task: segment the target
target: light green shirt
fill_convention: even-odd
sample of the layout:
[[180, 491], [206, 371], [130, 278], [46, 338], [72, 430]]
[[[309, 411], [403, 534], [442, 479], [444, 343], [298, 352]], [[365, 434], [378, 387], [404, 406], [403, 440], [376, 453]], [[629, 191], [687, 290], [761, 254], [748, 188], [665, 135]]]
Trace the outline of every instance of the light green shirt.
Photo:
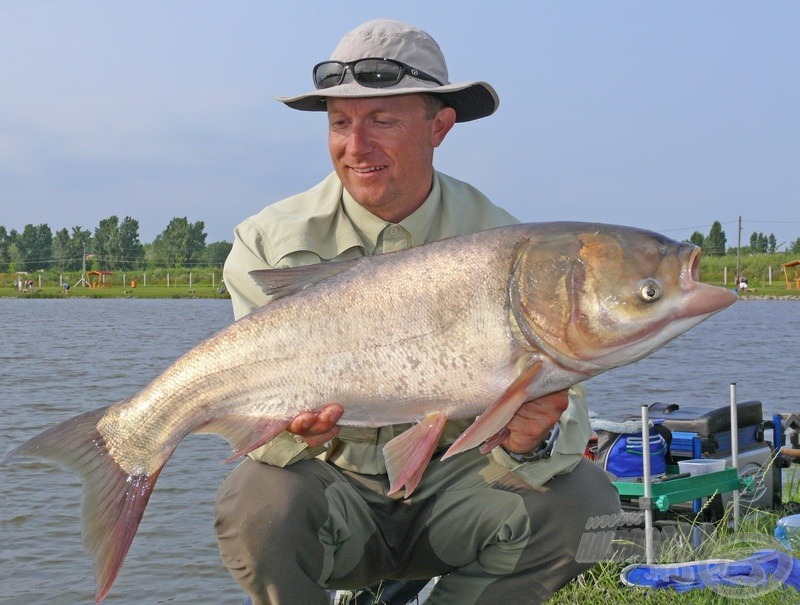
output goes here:
[[[403, 249], [444, 238], [517, 223], [513, 216], [493, 204], [474, 187], [435, 171], [431, 191], [424, 203], [410, 216], [396, 224], [381, 219], [358, 204], [343, 187], [334, 172], [310, 190], [268, 206], [236, 227], [233, 247], [226, 261], [223, 275], [237, 319], [268, 302], [268, 298], [250, 278], [248, 272], [256, 269], [285, 268], [331, 261], [338, 261]], [[395, 425], [376, 429], [344, 427], [336, 438], [324, 448], [309, 448], [300, 437], [285, 433], [250, 454], [253, 459], [279, 466], [313, 456], [320, 456], [342, 468], [366, 474], [381, 474], [387, 472], [381, 447], [411, 425]], [[551, 459], [530, 463], [517, 464], [499, 446], [491, 452], [495, 459], [534, 486], [540, 485], [556, 475], [571, 470], [582, 457], [591, 432], [585, 396], [582, 387], [572, 388], [569, 406], [559, 421], [561, 432]], [[438, 446], [448, 446], [472, 421], [449, 421]]]

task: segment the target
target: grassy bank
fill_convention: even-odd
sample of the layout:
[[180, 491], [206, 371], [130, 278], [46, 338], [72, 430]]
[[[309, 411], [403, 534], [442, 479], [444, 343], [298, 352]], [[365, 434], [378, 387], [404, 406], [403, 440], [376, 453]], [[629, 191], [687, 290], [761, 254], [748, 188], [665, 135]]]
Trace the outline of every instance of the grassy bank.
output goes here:
[[[0, 297], [58, 298], [69, 295], [92, 298], [132, 297], [137, 298], [223, 298], [228, 296], [219, 292], [222, 278], [221, 269], [216, 267], [188, 269], [179, 268], [118, 271], [106, 276], [87, 275], [87, 280], [98, 287], [82, 287], [80, 272], [61, 272], [54, 270], [19, 275], [15, 273], [0, 273]], [[748, 278], [749, 290], [742, 296], [753, 297], [781, 297], [800, 298], [800, 290], [796, 290], [794, 270], [790, 269], [790, 282], [793, 288], [788, 291], [781, 265], [796, 258], [788, 253], [772, 254], [742, 255], [738, 260], [740, 274]], [[736, 276], [737, 256], [729, 254], [722, 257], [702, 256], [699, 274], [702, 282], [733, 289]], [[32, 281], [33, 285], [30, 292], [22, 292], [15, 287], [19, 279]], [[68, 295], [62, 288], [63, 283], [72, 284]]]
[[[787, 290], [786, 282], [781, 265], [797, 258], [787, 253], [773, 254], [743, 255], [738, 259], [739, 265], [739, 274], [747, 278], [750, 288], [764, 294], [775, 295], [800, 294], [795, 288], [794, 280], [796, 276], [793, 269], [789, 269], [792, 290]], [[700, 279], [705, 282], [728, 287], [733, 287], [736, 276], [737, 260], [736, 255], [728, 255], [717, 257], [705, 255], [701, 258], [700, 271]]]
[[[155, 269], [144, 272], [117, 272], [108, 275], [100, 276], [87, 273], [86, 283], [81, 282], [81, 272], [59, 273], [54, 271], [20, 275], [12, 273], [0, 274], [0, 297], [39, 298], [61, 298], [72, 297], [95, 298], [230, 298], [222, 287], [221, 269], [198, 269], [190, 271], [179, 269]], [[31, 287], [20, 290], [18, 286], [19, 280], [32, 282]], [[64, 288], [64, 284], [70, 284], [69, 289]]]
[[167, 286], [163, 285], [129, 287], [119, 286], [112, 286], [97, 288], [71, 287], [68, 293], [57, 285], [39, 288], [34, 286], [30, 292], [23, 292], [11, 287], [0, 287], [0, 297], [33, 298], [138, 298], [146, 299], [157, 298], [172, 298], [176, 299], [189, 298], [206, 298], [229, 299], [228, 293], [219, 293], [219, 286], [203, 285], [192, 286], [184, 285]]

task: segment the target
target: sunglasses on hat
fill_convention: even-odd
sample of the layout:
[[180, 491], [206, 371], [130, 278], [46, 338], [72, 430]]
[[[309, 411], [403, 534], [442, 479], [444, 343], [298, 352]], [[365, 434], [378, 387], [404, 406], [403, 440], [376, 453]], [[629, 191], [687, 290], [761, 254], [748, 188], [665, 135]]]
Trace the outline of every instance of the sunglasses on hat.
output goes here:
[[343, 62], [330, 60], [319, 63], [313, 68], [313, 78], [316, 89], [325, 89], [337, 86], [343, 82], [347, 70], [349, 69], [355, 81], [363, 86], [373, 88], [385, 88], [395, 86], [407, 75], [422, 80], [434, 82], [442, 86], [443, 84], [436, 78], [418, 69], [396, 60], [384, 58], [366, 58], [348, 62]]

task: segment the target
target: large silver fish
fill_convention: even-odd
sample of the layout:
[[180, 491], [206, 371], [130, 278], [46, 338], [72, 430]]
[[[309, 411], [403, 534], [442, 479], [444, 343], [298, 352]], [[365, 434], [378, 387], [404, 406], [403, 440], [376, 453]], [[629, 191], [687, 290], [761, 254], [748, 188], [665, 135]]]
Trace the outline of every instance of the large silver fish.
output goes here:
[[523, 401], [568, 387], [609, 369], [640, 359], [737, 299], [731, 291], [698, 282], [699, 248], [654, 233], [625, 227], [582, 223], [542, 223], [511, 226], [444, 240], [396, 253], [280, 271], [253, 272], [273, 301], [190, 350], [135, 396], [112, 406], [77, 416], [30, 439], [6, 456], [38, 456], [64, 463], [84, 477], [83, 530], [85, 544], [94, 557], [97, 602], [104, 598], [117, 576], [160, 471], [187, 433], [217, 433], [232, 443], [234, 460], [276, 437], [297, 414], [334, 402], [343, 404], [342, 425], [375, 427], [395, 423], [418, 423], [386, 445], [384, 451], [392, 491], [411, 493], [419, 482], [447, 419], [478, 418], [448, 450], [446, 458], [480, 445], [486, 451], [499, 442], [505, 426]]

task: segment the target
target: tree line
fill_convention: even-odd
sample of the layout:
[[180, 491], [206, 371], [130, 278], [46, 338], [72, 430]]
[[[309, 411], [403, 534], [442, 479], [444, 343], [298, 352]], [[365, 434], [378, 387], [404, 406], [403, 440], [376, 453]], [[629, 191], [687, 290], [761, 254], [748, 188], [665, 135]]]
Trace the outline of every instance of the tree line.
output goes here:
[[[203, 220], [191, 223], [187, 217], [173, 218], [152, 243], [140, 243], [138, 221], [128, 216], [121, 220], [115, 215], [100, 221], [94, 231], [75, 226], [70, 230], [63, 228], [54, 233], [47, 224], [27, 224], [21, 232], [0, 226], [0, 272], [21, 271], [30, 272], [51, 269], [66, 271], [82, 270], [84, 261], [89, 269], [125, 270], [161, 267], [175, 267], [190, 268], [196, 266], [221, 267], [233, 244], [225, 241], [206, 243], [207, 236]], [[728, 247], [727, 238], [720, 222], [715, 220], [706, 236], [695, 230], [688, 241], [702, 248], [705, 255], [718, 256], [736, 252], [736, 247]], [[775, 235], [752, 232], [749, 246], [743, 246], [741, 251], [749, 254], [776, 253], [778, 245]], [[789, 246], [789, 253], [800, 254], [800, 237]]]
[[138, 221], [128, 216], [121, 220], [115, 215], [100, 221], [94, 231], [77, 226], [70, 230], [63, 228], [54, 233], [47, 224], [27, 224], [21, 232], [0, 226], [0, 272], [50, 270], [77, 271], [83, 268], [108, 270], [139, 269], [159, 267], [176, 267], [189, 268], [195, 266], [221, 267], [232, 246], [229, 242], [223, 241], [207, 244], [204, 221], [191, 222], [185, 217], [173, 218], [153, 242], [144, 244], [140, 242]]
[[[688, 241], [700, 247], [704, 254], [712, 256], [722, 256], [728, 253], [736, 253], [738, 247], [734, 246], [728, 247], [727, 238], [720, 222], [716, 220], [712, 225], [708, 234], [704, 235], [696, 230], [690, 237]], [[779, 244], [773, 232], [768, 235], [758, 232], [752, 232], [749, 241], [749, 245], [742, 245], [740, 251], [749, 254], [775, 254]], [[798, 238], [789, 246], [788, 251], [793, 254], [800, 254], [800, 238]]]

